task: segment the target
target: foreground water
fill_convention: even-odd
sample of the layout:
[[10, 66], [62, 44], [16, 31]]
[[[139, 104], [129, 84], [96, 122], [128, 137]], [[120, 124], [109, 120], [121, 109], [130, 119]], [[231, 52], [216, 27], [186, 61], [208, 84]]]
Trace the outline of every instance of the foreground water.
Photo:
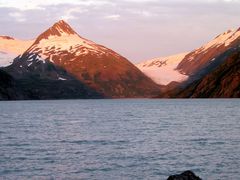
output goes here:
[[166, 179], [169, 175], [181, 172], [185, 170], [191, 170], [204, 179], [240, 179], [240, 100], [67, 100], [65, 101], [34, 101], [0, 102], [0, 179], [96, 179], [101, 180], [114, 179]]

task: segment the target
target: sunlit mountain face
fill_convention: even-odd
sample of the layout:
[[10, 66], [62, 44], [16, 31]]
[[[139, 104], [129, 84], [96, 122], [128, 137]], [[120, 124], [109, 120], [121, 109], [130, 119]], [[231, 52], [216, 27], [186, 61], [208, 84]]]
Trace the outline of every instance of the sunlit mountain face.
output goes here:
[[66, 83], [69, 81], [77, 81], [98, 94], [103, 97], [115, 98], [116, 97], [152, 97], [160, 91], [158, 85], [145, 75], [136, 67], [125, 58], [112, 50], [82, 37], [75, 32], [65, 21], [61, 20], [48, 29], [37, 37], [35, 41], [20, 55], [13, 62], [6, 70], [8, 72], [17, 79], [23, 79], [37, 77], [41, 79], [55, 81], [59, 83]]
[[240, 42], [240, 29], [235, 30], [229, 30], [219, 35], [208, 43], [199, 48], [187, 53], [184, 53], [167, 57], [156, 58], [151, 60], [146, 61], [137, 65], [138, 68], [157, 83], [164, 86], [169, 85], [172, 83], [183, 84], [187, 82], [189, 83], [197, 79], [198, 79], [212, 71], [212, 70], [223, 62], [223, 58], [220, 58], [222, 54], [231, 49], [239, 46]]

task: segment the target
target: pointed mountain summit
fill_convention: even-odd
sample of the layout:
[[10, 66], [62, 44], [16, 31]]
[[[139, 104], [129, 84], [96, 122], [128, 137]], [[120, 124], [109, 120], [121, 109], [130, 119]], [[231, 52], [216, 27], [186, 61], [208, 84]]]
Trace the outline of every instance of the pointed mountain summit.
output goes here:
[[15, 59], [13, 65], [7, 70], [17, 78], [36, 77], [43, 79], [51, 79], [51, 81], [65, 81], [75, 79], [84, 84], [105, 97], [114, 97], [118, 98], [123, 97], [152, 97], [159, 93], [159, 86], [146, 76], [137, 68], [125, 58], [112, 50], [101, 45], [95, 43], [78, 35], [67, 23], [61, 20], [48, 29], [37, 37], [36, 41], [19, 57]]
[[60, 20], [51, 27], [44, 32], [40, 35], [38, 37], [35, 42], [35, 43], [39, 43], [42, 39], [47, 39], [52, 36], [62, 36], [78, 34], [65, 22], [66, 21]]
[[65, 21], [61, 20], [56, 23], [51, 27], [37, 37], [36, 41], [33, 44], [27, 51], [30, 54], [36, 54], [42, 58], [43, 59], [47, 59], [51, 61], [55, 61], [59, 63], [62, 59], [63, 58], [58, 56], [65, 56], [70, 55], [75, 57], [80, 56], [85, 56], [90, 54], [100, 56], [104, 54], [109, 54], [113, 55], [117, 57], [119, 55], [111, 50], [106, 48], [106, 47], [99, 45], [78, 35]]
[[52, 31], [52, 35], [60, 35], [64, 33], [69, 34], [76, 34], [76, 32], [63, 20], [61, 20], [59, 21], [52, 26], [49, 30]]

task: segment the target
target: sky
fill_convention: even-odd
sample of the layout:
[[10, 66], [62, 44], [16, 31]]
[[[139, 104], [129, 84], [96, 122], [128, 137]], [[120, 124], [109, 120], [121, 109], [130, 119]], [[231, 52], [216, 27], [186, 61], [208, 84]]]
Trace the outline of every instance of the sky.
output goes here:
[[212, 39], [219, 34], [231, 29], [236, 29], [240, 27], [240, 0], [50, 0], [46, 1], [42, 0], [0, 0], [0, 35], [8, 35], [20, 39], [34, 39], [41, 33], [58, 21], [62, 19], [69, 23], [79, 35], [112, 49], [124, 56], [134, 63], [136, 63], [158, 57], [166, 56], [190, 51], [201, 46]]

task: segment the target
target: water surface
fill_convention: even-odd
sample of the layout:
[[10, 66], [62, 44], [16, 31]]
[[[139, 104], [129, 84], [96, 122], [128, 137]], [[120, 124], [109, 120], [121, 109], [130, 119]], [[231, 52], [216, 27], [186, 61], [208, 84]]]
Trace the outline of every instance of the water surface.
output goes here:
[[236, 180], [240, 177], [240, 100], [145, 100], [80, 100], [0, 102], [0, 179], [96, 179], [100, 180], [113, 179], [124, 179], [128, 180], [141, 179], [166, 179], [169, 175], [181, 172], [185, 170], [192, 170], [203, 179], [227, 179]]

